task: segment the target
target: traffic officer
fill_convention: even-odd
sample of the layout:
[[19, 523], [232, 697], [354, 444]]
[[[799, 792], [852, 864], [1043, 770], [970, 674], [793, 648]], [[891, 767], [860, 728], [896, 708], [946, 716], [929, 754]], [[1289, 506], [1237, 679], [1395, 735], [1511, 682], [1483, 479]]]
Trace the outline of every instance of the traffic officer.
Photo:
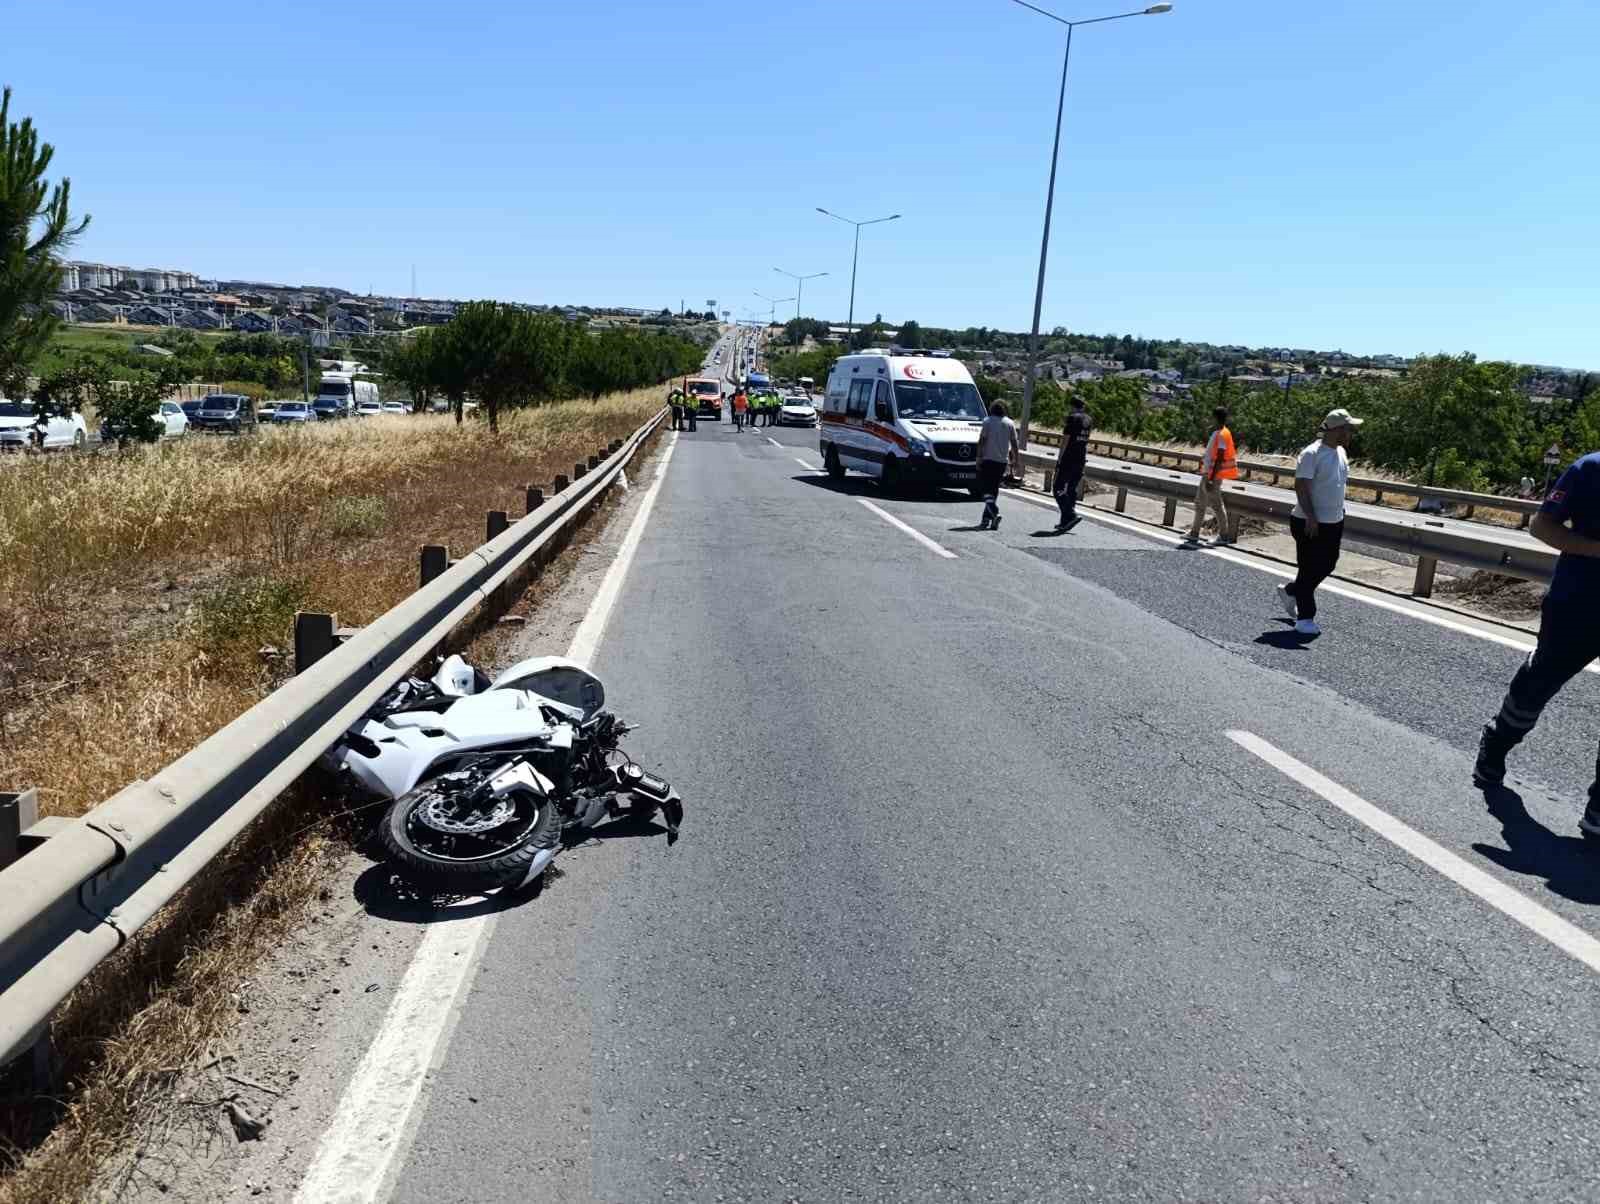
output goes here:
[[677, 431], [683, 429], [684, 422], [683, 405], [683, 394], [679, 389], [673, 388], [669, 394], [668, 402], [672, 412], [672, 430]]
[[[1561, 477], [1530, 524], [1531, 534], [1560, 553], [1543, 606], [1536, 648], [1513, 677], [1498, 714], [1482, 730], [1473, 776], [1480, 789], [1501, 786], [1506, 774], [1505, 756], [1533, 729], [1543, 709], [1564, 685], [1600, 656], [1600, 506], [1600, 452], [1592, 452], [1576, 460]], [[1579, 827], [1585, 836], [1600, 840], [1600, 759], [1597, 755], [1596, 778], [1589, 788], [1587, 806]]]
[[684, 398], [684, 410], [687, 423], [687, 429], [692, 432], [697, 430], [698, 411], [699, 405], [698, 398], [693, 395], [686, 394]]

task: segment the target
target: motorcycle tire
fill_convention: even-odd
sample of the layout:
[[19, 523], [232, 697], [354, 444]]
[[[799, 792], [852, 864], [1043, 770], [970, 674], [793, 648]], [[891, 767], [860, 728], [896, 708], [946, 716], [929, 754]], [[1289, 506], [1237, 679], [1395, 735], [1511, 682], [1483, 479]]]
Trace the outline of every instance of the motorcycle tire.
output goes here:
[[438, 782], [425, 782], [393, 802], [379, 824], [379, 840], [389, 854], [413, 879], [437, 888], [468, 893], [519, 883], [540, 853], [560, 845], [562, 826], [560, 811], [553, 800], [542, 800], [533, 824], [514, 846], [497, 853], [471, 859], [444, 858], [418, 846], [409, 830], [413, 814], [438, 796]]

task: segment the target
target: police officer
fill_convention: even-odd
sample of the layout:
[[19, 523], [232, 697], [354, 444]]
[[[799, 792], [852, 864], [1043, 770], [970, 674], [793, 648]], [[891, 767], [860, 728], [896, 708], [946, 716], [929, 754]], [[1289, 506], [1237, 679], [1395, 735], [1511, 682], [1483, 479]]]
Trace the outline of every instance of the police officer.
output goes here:
[[698, 398], [691, 393], [684, 396], [685, 415], [687, 422], [687, 429], [692, 432], [697, 430], [698, 413], [699, 403]]
[[683, 396], [680, 390], [675, 388], [670, 391], [668, 400], [672, 413], [672, 430], [677, 431], [682, 430], [684, 425], [683, 402]]
[[[1531, 523], [1531, 534], [1560, 553], [1543, 606], [1537, 646], [1513, 678], [1498, 714], [1483, 729], [1472, 777], [1480, 789], [1502, 786], [1506, 772], [1505, 757], [1533, 728], [1547, 703], [1573, 678], [1600, 655], [1600, 481], [1600, 451], [1579, 458], [1565, 471]], [[1587, 807], [1579, 826], [1585, 836], [1600, 840], [1600, 760], [1597, 756], [1596, 779], [1589, 788]]]

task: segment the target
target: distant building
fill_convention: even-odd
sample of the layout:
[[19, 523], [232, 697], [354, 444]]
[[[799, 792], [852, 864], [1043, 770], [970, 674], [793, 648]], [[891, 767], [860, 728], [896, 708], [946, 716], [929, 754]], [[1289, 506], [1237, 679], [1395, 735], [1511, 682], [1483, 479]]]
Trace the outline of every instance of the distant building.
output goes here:
[[201, 308], [183, 310], [177, 317], [178, 324], [187, 328], [198, 330], [216, 330], [223, 328], [224, 320], [221, 315], [212, 310]]
[[233, 329], [248, 333], [266, 333], [273, 330], [273, 321], [270, 317], [251, 311], [244, 311], [236, 314], [232, 320]]
[[171, 326], [174, 322], [174, 315], [172, 311], [165, 308], [144, 304], [130, 306], [125, 315], [128, 322], [137, 324], [163, 326]]

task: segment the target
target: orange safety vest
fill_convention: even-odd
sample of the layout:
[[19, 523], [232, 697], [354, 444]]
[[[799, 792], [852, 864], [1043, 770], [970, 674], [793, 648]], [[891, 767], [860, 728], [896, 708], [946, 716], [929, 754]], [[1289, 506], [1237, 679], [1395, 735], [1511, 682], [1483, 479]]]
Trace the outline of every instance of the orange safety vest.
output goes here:
[[738, 412], [744, 412], [748, 407], [748, 402], [745, 394], [742, 391], [735, 394], [733, 398], [733, 408]]
[[1218, 433], [1210, 479], [1214, 480], [1238, 478], [1239, 474], [1234, 440], [1230, 430], [1224, 426]]

